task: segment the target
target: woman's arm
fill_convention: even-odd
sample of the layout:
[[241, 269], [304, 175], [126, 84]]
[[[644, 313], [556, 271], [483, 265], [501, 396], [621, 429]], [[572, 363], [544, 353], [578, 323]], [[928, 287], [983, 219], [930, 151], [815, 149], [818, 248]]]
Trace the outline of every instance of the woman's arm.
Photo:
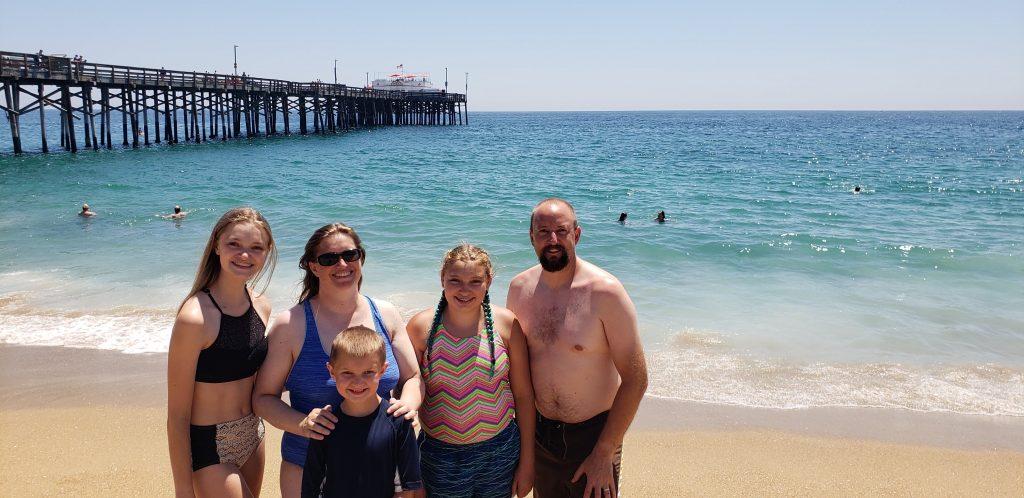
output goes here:
[[398, 366], [400, 375], [399, 382], [401, 394], [400, 398], [392, 402], [389, 413], [396, 417], [404, 415], [406, 419], [413, 420], [425, 396], [425, 390], [416, 358], [416, 354], [406, 329], [406, 325], [395, 307], [389, 303], [383, 302], [378, 302], [385, 321], [392, 339], [392, 347]]
[[337, 419], [330, 411], [329, 407], [315, 408], [307, 415], [293, 409], [281, 399], [285, 383], [301, 348], [305, 330], [296, 330], [297, 326], [304, 326], [304, 321], [294, 320], [295, 309], [281, 313], [276, 317], [268, 334], [268, 354], [258, 373], [254, 387], [252, 403], [254, 412], [275, 427], [304, 437], [319, 440], [331, 432]]
[[182, 306], [174, 323], [168, 351], [167, 370], [168, 403], [167, 414], [167, 435], [171, 468], [176, 497], [194, 497], [190, 436], [190, 427], [196, 368], [198, 357], [205, 344], [204, 331], [204, 323], [198, 299], [192, 297]]
[[524, 334], [518, 321], [513, 315], [512, 322], [509, 332], [508, 349], [510, 365], [510, 383], [516, 407], [516, 417], [519, 427], [521, 439], [520, 459], [515, 474], [513, 493], [520, 498], [525, 496], [533, 489], [535, 456], [534, 448], [536, 417], [536, 410], [529, 363], [529, 354]]

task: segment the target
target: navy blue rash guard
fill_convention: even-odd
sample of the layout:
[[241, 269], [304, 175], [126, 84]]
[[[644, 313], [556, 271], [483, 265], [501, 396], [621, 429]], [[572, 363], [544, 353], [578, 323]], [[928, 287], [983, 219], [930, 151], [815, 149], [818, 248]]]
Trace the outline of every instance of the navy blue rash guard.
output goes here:
[[415, 490], [421, 488], [419, 452], [412, 423], [402, 417], [396, 418], [386, 413], [390, 403], [383, 398], [376, 411], [364, 417], [354, 417], [344, 414], [340, 409], [340, 404], [332, 407], [339, 420], [332, 432], [322, 440], [310, 440], [303, 471], [302, 498], [330, 497], [362, 498], [393, 498], [395, 489], [394, 480], [397, 469], [403, 490]]

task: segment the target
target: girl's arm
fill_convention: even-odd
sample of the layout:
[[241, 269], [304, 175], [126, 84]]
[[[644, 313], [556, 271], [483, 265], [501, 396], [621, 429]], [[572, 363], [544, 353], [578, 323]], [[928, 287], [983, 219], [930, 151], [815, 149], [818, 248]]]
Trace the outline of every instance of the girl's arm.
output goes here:
[[182, 306], [174, 323], [168, 352], [167, 382], [168, 394], [167, 425], [168, 446], [175, 493], [179, 497], [194, 497], [190, 436], [190, 427], [196, 368], [199, 354], [205, 344], [203, 319], [199, 303], [196, 298], [191, 298]]
[[520, 459], [515, 472], [515, 477], [512, 490], [515, 495], [521, 498], [527, 495], [533, 489], [535, 456], [534, 448], [536, 417], [536, 411], [529, 362], [529, 355], [526, 340], [518, 320], [513, 316], [507, 342], [510, 365], [510, 383], [516, 407], [516, 419], [518, 423], [521, 439]]
[[296, 330], [297, 326], [304, 326], [304, 321], [293, 322], [294, 309], [282, 313], [276, 317], [268, 334], [268, 354], [257, 375], [253, 393], [252, 403], [254, 412], [275, 427], [303, 437], [320, 440], [334, 429], [337, 417], [332, 414], [328, 406], [313, 409], [309, 414], [303, 414], [293, 409], [281, 399], [285, 383], [301, 348], [305, 330]]

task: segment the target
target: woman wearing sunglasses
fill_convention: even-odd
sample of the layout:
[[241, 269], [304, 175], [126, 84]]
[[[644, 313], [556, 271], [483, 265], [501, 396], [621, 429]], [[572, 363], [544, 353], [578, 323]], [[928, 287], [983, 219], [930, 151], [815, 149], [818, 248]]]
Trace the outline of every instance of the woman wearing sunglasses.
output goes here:
[[[340, 223], [322, 226], [307, 241], [300, 265], [304, 273], [299, 303], [276, 317], [269, 335], [270, 344], [267, 358], [260, 370], [253, 396], [255, 412], [274, 426], [286, 431], [282, 440], [281, 493], [284, 498], [299, 497], [301, 489], [302, 474], [309, 438], [320, 440], [332, 431], [337, 420], [330, 407], [340, 402], [340, 396], [326, 368], [329, 346], [341, 330], [360, 325], [375, 329], [385, 341], [387, 367], [379, 385], [378, 394], [391, 400], [391, 415], [414, 419], [423, 397], [423, 389], [412, 346], [401, 317], [393, 305], [361, 295], [362, 267], [367, 255], [354, 229]], [[290, 406], [281, 399], [282, 390], [289, 390]]]

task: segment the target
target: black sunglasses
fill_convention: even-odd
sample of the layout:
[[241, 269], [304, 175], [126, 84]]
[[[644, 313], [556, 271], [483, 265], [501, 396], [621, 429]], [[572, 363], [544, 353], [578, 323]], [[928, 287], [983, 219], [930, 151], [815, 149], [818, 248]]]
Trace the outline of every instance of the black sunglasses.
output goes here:
[[319, 265], [327, 267], [336, 265], [340, 259], [350, 263], [357, 261], [363, 256], [363, 251], [359, 248], [355, 248], [339, 252], [325, 253], [317, 256], [316, 260]]

